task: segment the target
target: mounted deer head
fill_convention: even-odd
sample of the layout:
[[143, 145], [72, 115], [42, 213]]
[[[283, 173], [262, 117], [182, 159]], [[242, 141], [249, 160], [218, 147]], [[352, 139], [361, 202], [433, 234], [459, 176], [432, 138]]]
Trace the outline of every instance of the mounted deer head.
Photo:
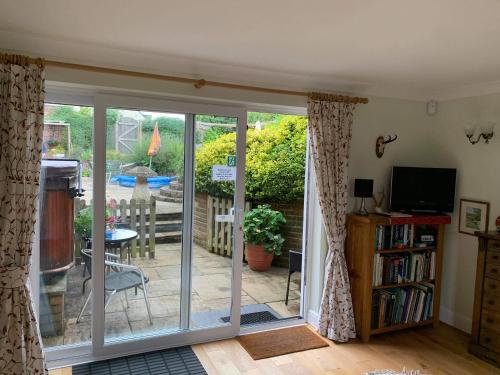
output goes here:
[[380, 159], [383, 155], [385, 150], [385, 146], [386, 144], [394, 142], [398, 137], [396, 134], [394, 137], [389, 136], [386, 140], [384, 136], [379, 136], [376, 141], [376, 156]]

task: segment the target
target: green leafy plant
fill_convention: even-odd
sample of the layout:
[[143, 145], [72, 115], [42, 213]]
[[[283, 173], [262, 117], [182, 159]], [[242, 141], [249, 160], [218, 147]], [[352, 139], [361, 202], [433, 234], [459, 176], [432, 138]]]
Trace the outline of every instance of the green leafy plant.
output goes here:
[[75, 233], [79, 235], [82, 239], [90, 239], [92, 236], [92, 207], [88, 207], [83, 209], [76, 215], [74, 223], [74, 227]]
[[[298, 116], [282, 116], [279, 123], [264, 126], [262, 130], [248, 129], [247, 135], [246, 174], [245, 178], [246, 198], [251, 201], [282, 202], [289, 202], [303, 198], [304, 191], [307, 118]], [[231, 197], [234, 193], [234, 183], [213, 181], [211, 177], [212, 166], [220, 164], [225, 165], [228, 155], [235, 155], [236, 145], [236, 134], [233, 132], [221, 135], [207, 143], [202, 144], [196, 151], [196, 163], [195, 170], [196, 176], [195, 187], [197, 192], [219, 197]]]
[[[151, 168], [160, 175], [171, 175], [182, 176], [183, 172], [184, 152], [184, 145], [183, 138], [166, 133], [161, 132], [161, 146], [157, 154], [152, 157], [152, 161]], [[131, 163], [135, 163], [138, 165], [149, 166], [150, 159], [147, 153], [151, 138], [150, 136], [146, 136], [134, 145], [132, 152], [124, 157], [126, 162]]]
[[257, 245], [264, 245], [265, 251], [280, 256], [284, 241], [284, 237], [281, 234], [281, 230], [286, 221], [282, 213], [271, 209], [270, 205], [259, 205], [258, 207], [253, 209], [245, 214], [243, 229], [245, 242]]

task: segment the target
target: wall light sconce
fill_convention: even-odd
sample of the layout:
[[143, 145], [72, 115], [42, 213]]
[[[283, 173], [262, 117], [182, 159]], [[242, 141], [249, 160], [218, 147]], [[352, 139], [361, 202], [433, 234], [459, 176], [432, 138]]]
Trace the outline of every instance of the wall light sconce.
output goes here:
[[491, 122], [487, 122], [486, 124], [480, 127], [480, 132], [476, 139], [473, 138], [476, 132], [476, 126], [471, 124], [465, 128], [465, 134], [471, 144], [477, 144], [483, 137], [484, 143], [488, 144], [490, 140], [494, 135], [494, 129], [495, 123]]

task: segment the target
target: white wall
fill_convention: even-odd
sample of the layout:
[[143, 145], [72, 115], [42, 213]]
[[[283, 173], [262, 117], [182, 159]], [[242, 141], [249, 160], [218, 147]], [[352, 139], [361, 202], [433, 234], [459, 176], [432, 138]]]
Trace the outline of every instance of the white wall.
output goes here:
[[[386, 191], [385, 205], [388, 201], [390, 169], [394, 165], [459, 167], [458, 196], [489, 200], [492, 204], [492, 218], [500, 213], [500, 193], [494, 202], [494, 193], [500, 178], [484, 171], [498, 171], [496, 164], [500, 157], [499, 139], [493, 139], [492, 144], [471, 146], [467, 142], [462, 130], [466, 118], [474, 119], [478, 116], [496, 116], [495, 107], [500, 100], [500, 96], [486, 97], [441, 103], [438, 116], [432, 117], [426, 116], [424, 102], [371, 97], [368, 105], [358, 105], [355, 115], [349, 172], [351, 195], [354, 178], [373, 178], [375, 182], [374, 191]], [[50, 67], [46, 72], [49, 83], [101, 87], [105, 90], [126, 89], [141, 93], [154, 93], [188, 97], [209, 98], [226, 101], [251, 103], [254, 109], [266, 110], [266, 105], [283, 106], [294, 112], [303, 111], [306, 105], [306, 98], [213, 88], [196, 89], [189, 85]], [[457, 234], [456, 216], [447, 230], [441, 319], [466, 331], [470, 326], [475, 269], [476, 242], [474, 238]], [[308, 267], [309, 281], [309, 312], [316, 313], [320, 305], [326, 244], [318, 204], [314, 199], [314, 212], [311, 225], [313, 236]], [[375, 155], [375, 141], [378, 136], [398, 134], [398, 140], [386, 147], [385, 155], [379, 160]], [[350, 211], [358, 204], [353, 197], [350, 202]]]
[[[355, 178], [365, 178], [374, 179], [374, 192], [385, 190], [386, 198], [383, 204], [387, 205], [390, 190], [389, 185], [391, 169], [393, 165], [419, 166], [433, 166], [440, 152], [432, 136], [433, 119], [426, 114], [424, 102], [382, 98], [370, 98], [369, 104], [357, 106], [355, 113], [349, 165], [350, 197], [349, 211], [356, 210], [359, 203], [353, 196], [353, 186]], [[309, 267], [309, 280], [312, 285], [320, 287], [311, 291], [309, 297], [309, 309], [317, 313], [320, 304], [324, 262], [326, 255], [326, 243], [320, 216], [319, 206], [315, 202], [315, 209], [313, 235], [313, 247], [314, 251], [311, 255]], [[375, 143], [378, 136], [383, 136], [398, 134], [398, 140], [386, 146], [384, 157], [378, 159], [375, 154]], [[369, 199], [367, 207], [372, 208], [373, 204]]]
[[[495, 230], [495, 218], [500, 215], [500, 134], [496, 134], [489, 144], [479, 143], [471, 146], [464, 133], [464, 128], [469, 121], [484, 121], [493, 120], [500, 124], [500, 94], [449, 101], [440, 103], [438, 113], [434, 121], [433, 137], [439, 140], [441, 158], [438, 162], [439, 165], [454, 167], [458, 168], [455, 211], [451, 225], [447, 226], [443, 270], [443, 288], [441, 304], [441, 319], [465, 331], [470, 332], [471, 326], [476, 266], [478, 240], [474, 237], [458, 233], [459, 198], [466, 198], [490, 202], [490, 229]], [[497, 126], [496, 131], [500, 131], [500, 126]]]

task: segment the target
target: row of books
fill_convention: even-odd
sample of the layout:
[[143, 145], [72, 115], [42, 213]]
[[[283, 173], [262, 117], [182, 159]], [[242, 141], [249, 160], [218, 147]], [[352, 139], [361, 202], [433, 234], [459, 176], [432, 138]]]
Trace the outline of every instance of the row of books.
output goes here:
[[409, 247], [413, 247], [414, 243], [414, 233], [415, 229], [414, 225], [410, 224], [398, 225], [383, 226], [381, 225], [376, 227], [375, 243], [375, 247], [377, 250]]
[[395, 288], [375, 290], [372, 295], [371, 328], [374, 329], [401, 324], [424, 321], [432, 318], [433, 310], [433, 304], [434, 284], [424, 282], [415, 286], [399, 288]]
[[435, 251], [428, 251], [421, 253], [391, 254], [385, 254], [375, 253], [374, 260], [372, 280], [372, 285], [376, 286], [392, 284], [398, 284], [408, 282], [418, 282], [424, 280], [432, 280], [435, 278], [436, 264], [436, 255]]

